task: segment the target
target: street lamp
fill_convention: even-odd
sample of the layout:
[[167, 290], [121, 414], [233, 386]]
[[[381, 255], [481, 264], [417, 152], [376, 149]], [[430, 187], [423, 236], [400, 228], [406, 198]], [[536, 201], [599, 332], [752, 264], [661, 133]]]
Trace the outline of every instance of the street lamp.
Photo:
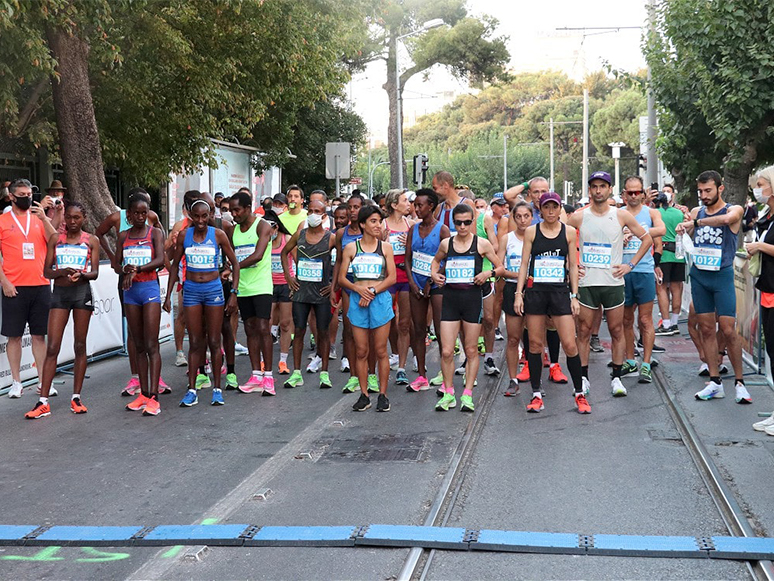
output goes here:
[[373, 176], [376, 169], [377, 168], [382, 165], [388, 165], [390, 164], [389, 160], [384, 162], [379, 162], [373, 166], [369, 173], [369, 184], [368, 188], [369, 192], [368, 194], [370, 199], [373, 199]]
[[443, 25], [444, 21], [439, 18], [435, 18], [424, 23], [421, 28], [397, 37], [395, 41], [396, 105], [396, 125], [397, 135], [396, 140], [398, 152], [398, 167], [397, 171], [398, 179], [398, 188], [403, 188], [403, 160], [402, 137], [402, 101], [400, 87], [400, 76], [398, 52], [399, 46], [399, 41], [403, 39]]

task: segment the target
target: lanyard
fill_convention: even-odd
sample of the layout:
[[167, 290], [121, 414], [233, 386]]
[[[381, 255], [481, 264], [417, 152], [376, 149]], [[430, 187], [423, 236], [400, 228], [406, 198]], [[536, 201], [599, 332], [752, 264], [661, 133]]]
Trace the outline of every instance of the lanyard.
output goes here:
[[28, 240], [28, 236], [30, 228], [30, 215], [27, 211], [27, 219], [26, 230], [22, 228], [21, 224], [12, 210], [11, 213], [13, 219], [23, 234], [26, 242]]

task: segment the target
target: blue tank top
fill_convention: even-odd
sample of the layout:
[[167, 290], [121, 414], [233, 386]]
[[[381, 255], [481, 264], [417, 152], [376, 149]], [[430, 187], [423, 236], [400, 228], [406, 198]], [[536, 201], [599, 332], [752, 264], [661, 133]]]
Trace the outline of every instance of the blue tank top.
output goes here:
[[539, 207], [537, 207], [532, 203], [529, 204], [532, 209], [532, 217], [531, 226], [542, 222], [543, 220], [542, 216], [540, 213]]
[[440, 234], [443, 223], [439, 221], [425, 238], [422, 238], [419, 233], [419, 223], [415, 224], [413, 228], [411, 249], [412, 251], [412, 257], [411, 272], [417, 285], [422, 289], [425, 285], [430, 277], [430, 268], [433, 257], [436, 255], [440, 244]]
[[[718, 227], [714, 226], [702, 226], [694, 230], [694, 242], [695, 250], [693, 258], [694, 265], [697, 269], [707, 271], [716, 271], [732, 266], [737, 247], [737, 234], [732, 231], [728, 225]], [[699, 209], [697, 216], [698, 220], [709, 217], [704, 206]], [[711, 216], [719, 216], [727, 214], [730, 203], [723, 208]]]
[[127, 214], [127, 210], [121, 208], [120, 212], [120, 216], [119, 231], [120, 232], [130, 229], [133, 225], [128, 221]]
[[[453, 208], [447, 208], [447, 203], [443, 200], [441, 207], [438, 218], [440, 222], [448, 227], [451, 233], [455, 233], [456, 229], [452, 218]], [[463, 198], [461, 198], [457, 205], [463, 202]]]
[[[356, 235], [350, 234], [350, 225], [348, 224], [344, 227], [343, 232], [341, 239], [341, 243], [342, 251], [350, 243], [359, 241], [362, 237], [362, 232]], [[351, 263], [347, 273], [347, 277], [350, 282], [354, 281], [352, 274], [353, 272]]]
[[215, 228], [208, 225], [206, 237], [202, 242], [196, 242], [193, 237], [195, 228], [190, 226], [186, 231], [183, 245], [187, 268], [190, 272], [217, 272], [219, 269], [218, 259], [219, 249], [215, 234]]
[[[623, 248], [623, 263], [631, 262], [634, 257], [641, 247], [641, 240], [633, 234]], [[653, 274], [655, 268], [655, 264], [652, 253], [649, 250], [635, 266], [632, 272]], [[643, 206], [639, 213], [635, 217], [638, 223], [648, 230], [653, 226], [649, 207]]]

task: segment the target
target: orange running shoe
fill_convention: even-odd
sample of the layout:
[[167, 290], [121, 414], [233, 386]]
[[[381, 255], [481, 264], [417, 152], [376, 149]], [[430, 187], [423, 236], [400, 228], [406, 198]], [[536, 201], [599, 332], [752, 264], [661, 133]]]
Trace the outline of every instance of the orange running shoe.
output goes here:
[[132, 411], [139, 411], [144, 410], [146, 406], [149, 399], [141, 393], [137, 397], [135, 400], [126, 405], [126, 409]]
[[263, 373], [265, 370], [264, 366], [264, 362], [262, 361], [261, 360], [260, 369]]
[[76, 414], [80, 414], [87, 413], [87, 408], [82, 403], [80, 398], [71, 399], [71, 411]]
[[544, 368], [548, 368], [551, 365], [550, 362], [548, 355], [545, 351], [544, 353], [543, 362], [543, 366]]
[[531, 401], [527, 406], [527, 411], [531, 413], [538, 413], [544, 409], [544, 406], [542, 398], [538, 396], [534, 396]]
[[581, 394], [576, 395], [575, 400], [578, 410], [578, 414], [590, 414], [591, 410], [590, 406], [585, 396], [581, 392]]
[[33, 409], [25, 414], [25, 419], [39, 419], [43, 417], [50, 416], [51, 414], [50, 408], [49, 404], [44, 404], [38, 400]]
[[562, 371], [559, 363], [555, 363], [551, 364], [549, 372], [549, 378], [551, 382], [562, 384], [568, 384], [568, 379]]
[[278, 373], [281, 375], [289, 375], [290, 371], [288, 367], [286, 362], [283, 362], [281, 360], [278, 366]]
[[526, 382], [530, 381], [530, 375], [529, 366], [525, 363], [516, 378], [520, 382]]
[[147, 398], [145, 407], [143, 411], [143, 416], [155, 416], [160, 414], [160, 405], [157, 399], [151, 398]]

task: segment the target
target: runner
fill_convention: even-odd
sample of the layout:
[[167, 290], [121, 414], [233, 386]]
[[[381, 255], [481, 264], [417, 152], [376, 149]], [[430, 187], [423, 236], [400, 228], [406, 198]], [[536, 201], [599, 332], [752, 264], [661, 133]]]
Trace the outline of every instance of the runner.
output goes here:
[[[483, 333], [484, 359], [484, 368], [486, 375], [500, 375], [500, 370], [496, 367], [493, 357], [495, 334], [495, 321], [494, 317], [495, 301], [495, 280], [493, 276], [484, 286], [483, 291], [484, 306], [482, 327]], [[476, 233], [479, 238], [488, 240], [496, 253], [498, 251], [498, 241], [493, 219], [483, 211], [478, 211], [476, 219]], [[485, 257], [482, 268], [485, 272], [492, 269], [492, 264]], [[481, 350], [481, 340], [479, 339], [479, 350]]]
[[[315, 311], [312, 311], [308, 322], [308, 326], [311, 332], [310, 339], [310, 349], [315, 352], [310, 356], [311, 360], [307, 367], [307, 373], [316, 373], [320, 371], [322, 367], [322, 355], [319, 350], [319, 346], [314, 342], [317, 335], [316, 320]], [[321, 202], [325, 206], [327, 199], [327, 194], [322, 190], [317, 189], [312, 191], [309, 195], [309, 202], [316, 200]], [[327, 231], [331, 229], [332, 223], [332, 218], [326, 213], [323, 214], [322, 223], [323, 230]], [[308, 220], [305, 220], [302, 224], [301, 228], [308, 228]]]
[[453, 234], [456, 230], [452, 218], [452, 211], [458, 204], [463, 203], [475, 210], [474, 202], [459, 195], [458, 191], [454, 186], [454, 179], [451, 173], [444, 171], [440, 171], [433, 176], [432, 183], [432, 188], [436, 193], [441, 201], [435, 211], [435, 217], [446, 226]]
[[[239, 192], [230, 199], [230, 210], [236, 224], [232, 236], [232, 241], [239, 264], [240, 276], [237, 301], [244, 324], [252, 370], [249, 380], [237, 388], [244, 393], [261, 392], [265, 396], [275, 396], [275, 391], [272, 371], [273, 351], [270, 327], [273, 287], [271, 272], [271, 226], [262, 218], [252, 213], [251, 209], [252, 199], [248, 193]], [[265, 366], [265, 371], [261, 371], [261, 353]]]
[[540, 386], [546, 325], [549, 315], [556, 328], [567, 358], [567, 364], [573, 381], [575, 403], [579, 414], [587, 414], [591, 412], [583, 385], [580, 359], [575, 340], [575, 328], [573, 317], [578, 315], [580, 308], [578, 300], [577, 238], [576, 229], [559, 221], [562, 209], [560, 195], [549, 191], [539, 198], [542, 221], [526, 230], [521, 256], [530, 258], [526, 268], [523, 261], [520, 266], [513, 310], [518, 315], [525, 314], [530, 338], [528, 361], [533, 392], [531, 401], [527, 406], [527, 412], [538, 413], [545, 408]]
[[[443, 375], [441, 371], [433, 381], [428, 382], [426, 364], [426, 324], [428, 317], [428, 308], [432, 306], [433, 323], [436, 330], [441, 328], [442, 289], [433, 283], [430, 277], [430, 266], [442, 240], [449, 238], [450, 230], [433, 216], [438, 203], [438, 197], [433, 190], [425, 188], [417, 191], [414, 205], [419, 222], [409, 230], [406, 245], [406, 265], [411, 271], [408, 284], [411, 290], [410, 301], [414, 332], [412, 339], [412, 349], [416, 357], [419, 377], [406, 388], [415, 392], [429, 389], [434, 383], [443, 386]], [[441, 340], [439, 331], [438, 341], [440, 350]], [[446, 391], [440, 388], [441, 397]]]
[[[441, 322], [442, 350], [442, 367], [445, 389], [445, 394], [435, 407], [439, 411], [447, 411], [457, 405], [453, 384], [454, 370], [454, 342], [462, 327], [464, 339], [464, 348], [467, 359], [464, 391], [460, 399], [461, 411], [474, 412], [472, 390], [475, 383], [479, 365], [477, 346], [483, 313], [483, 287], [490, 277], [502, 275], [504, 269], [492, 246], [489, 242], [474, 235], [475, 210], [466, 204], [459, 204], [453, 209], [452, 217], [457, 234], [453, 237], [443, 240], [431, 264], [431, 278], [437, 285], [443, 287], [443, 298]], [[489, 271], [482, 271], [483, 258], [488, 258], [495, 267]], [[439, 272], [440, 264], [446, 259], [445, 275]]]
[[[209, 349], [212, 363], [214, 384], [211, 405], [225, 405], [221, 389], [221, 375], [222, 361], [221, 340], [224, 312], [228, 317], [236, 306], [235, 291], [233, 287], [228, 297], [224, 296], [219, 273], [219, 255], [223, 252], [232, 266], [233, 284], [238, 288], [240, 270], [235, 254], [224, 231], [209, 225], [211, 208], [207, 200], [200, 199], [193, 202], [190, 209], [191, 227], [186, 229], [181, 240], [179, 235], [174, 249], [164, 309], [170, 313], [172, 290], [177, 282], [181, 259], [185, 255], [187, 271], [183, 292], [183, 305], [187, 322], [189, 342], [189, 370], [198, 369], [205, 359], [207, 346]], [[188, 389], [180, 403], [180, 407], [191, 407], [198, 404], [197, 381], [194, 373], [188, 373]]]
[[[294, 371], [290, 377], [284, 384], [284, 388], [293, 388], [303, 385], [304, 381], [301, 372], [301, 365], [304, 337], [309, 320], [310, 312], [315, 311], [316, 325], [318, 333], [317, 349], [321, 357], [321, 366], [319, 388], [324, 389], [333, 388], [328, 371], [330, 348], [328, 330], [331, 318], [330, 298], [332, 269], [331, 252], [335, 245], [335, 237], [330, 231], [323, 228], [323, 218], [325, 214], [325, 205], [319, 200], [311, 200], [308, 207], [307, 227], [296, 231], [284, 247], [281, 254], [281, 264], [292, 293], [293, 320], [295, 327], [295, 333], [293, 341]], [[297, 256], [297, 268], [293, 270], [290, 255], [295, 249]]]
[[[346, 246], [343, 251], [339, 271], [339, 285], [352, 293], [349, 302], [348, 315], [354, 338], [356, 355], [355, 364], [361, 395], [352, 408], [356, 411], [364, 411], [372, 406], [368, 394], [372, 389], [368, 375], [369, 352], [374, 352], [378, 366], [379, 394], [377, 400], [377, 412], [386, 412], [391, 409], [386, 394], [389, 378], [389, 359], [387, 350], [390, 322], [394, 315], [388, 290], [396, 281], [394, 257], [390, 244], [382, 241], [382, 213], [378, 207], [370, 205], [360, 209], [358, 217], [362, 238]], [[348, 280], [347, 271], [351, 264], [353, 273], [353, 281]]]
[[[330, 346], [329, 359], [337, 360], [336, 341], [338, 336], [339, 320], [341, 310], [340, 305], [336, 307], [332, 307], [332, 318], [329, 327], [329, 342]], [[338, 231], [346, 227], [349, 221], [349, 213], [345, 204], [342, 204], [335, 207], [333, 212], [334, 234], [338, 234]], [[349, 371], [349, 365], [344, 352], [342, 354], [342, 371]], [[335, 246], [331, 252], [331, 261], [332, 267], [335, 267], [337, 254]], [[343, 290], [339, 288], [334, 298], [336, 303], [340, 303]], [[334, 286], [332, 280], [332, 288]]]
[[43, 274], [54, 281], [48, 324], [48, 342], [46, 356], [42, 371], [40, 398], [33, 409], [25, 414], [26, 419], [36, 419], [50, 415], [49, 397], [51, 384], [56, 373], [57, 361], [65, 328], [72, 310], [74, 327], [74, 341], [73, 394], [71, 400], [71, 412], [78, 414], [86, 413], [87, 409], [80, 398], [87, 364], [86, 355], [86, 341], [91, 314], [94, 309], [90, 285], [90, 281], [96, 279], [99, 273], [99, 239], [81, 229], [85, 218], [85, 211], [80, 203], [70, 202], [64, 214], [65, 233], [53, 235], [49, 239]]
[[694, 238], [693, 264], [690, 271], [691, 293], [710, 373], [710, 380], [706, 387], [695, 394], [696, 399], [706, 400], [723, 398], [725, 394], [719, 372], [718, 360], [711, 355], [718, 352], [716, 333], [716, 322], [726, 341], [726, 347], [735, 375], [736, 402], [740, 404], [752, 404], [752, 399], [744, 384], [741, 347], [735, 328], [736, 306], [736, 294], [728, 291], [734, 288], [734, 276], [733, 261], [737, 246], [737, 238], [743, 215], [742, 207], [724, 202], [722, 198], [724, 188], [720, 174], [712, 169], [700, 174], [696, 180], [702, 207], [691, 210], [691, 221], [686, 221], [676, 226], [676, 233], [688, 232]]
[[[663, 252], [657, 270], [657, 293], [662, 322], [655, 332], [655, 336], [670, 336], [679, 334], [678, 322], [682, 307], [682, 301], [685, 278], [685, 259], [675, 257], [676, 241], [675, 227], [684, 220], [684, 214], [678, 209], [670, 205], [669, 197], [665, 193], [659, 195], [656, 199], [656, 204], [666, 228], [666, 233], [663, 237]], [[666, 191], [667, 185], [663, 187]]]
[[[605, 310], [607, 324], [612, 340], [612, 363], [613, 376], [611, 387], [613, 396], [625, 396], [627, 392], [621, 381], [622, 368], [625, 350], [623, 326], [623, 307], [625, 298], [624, 275], [631, 273], [653, 244], [650, 235], [629, 212], [619, 210], [608, 203], [612, 190], [612, 181], [608, 173], [599, 171], [592, 174], [589, 179], [589, 191], [590, 205], [582, 211], [577, 211], [568, 217], [568, 225], [578, 229], [582, 264], [585, 268], [585, 273], [579, 281], [579, 301], [581, 306], [577, 329], [577, 342], [582, 364], [583, 380], [583, 390], [586, 394], [589, 388], [588, 371], [591, 332], [595, 316], [601, 305]], [[623, 230], [624, 226], [642, 241], [640, 248], [628, 263], [623, 263]]]
[[[278, 374], [285, 375], [290, 373], [287, 365], [287, 361], [293, 329], [293, 322], [290, 289], [286, 276], [283, 272], [281, 257], [282, 250], [290, 238], [290, 234], [275, 213], [271, 210], [265, 212], [264, 218], [271, 227], [271, 263], [273, 291], [272, 320], [279, 320], [279, 329], [272, 328], [272, 337], [279, 335], [280, 351], [280, 361], [278, 367]], [[295, 276], [294, 262], [291, 256], [290, 263], [290, 277]]]
[[307, 211], [303, 209], [304, 195], [303, 191], [298, 185], [291, 185], [287, 191], [286, 197], [288, 210], [280, 214], [280, 219], [289, 233], [294, 234], [307, 217]]
[[[637, 364], [635, 358], [635, 336], [634, 332], [635, 310], [638, 310], [638, 323], [642, 345], [642, 363], [639, 373], [638, 383], [652, 383], [651, 359], [655, 338], [653, 320], [653, 303], [655, 299], [656, 289], [655, 269], [659, 264], [662, 254], [657, 252], [653, 254], [647, 252], [630, 273], [625, 275], [624, 327], [626, 358], [622, 370], [622, 376], [637, 373]], [[623, 197], [626, 209], [649, 233], [653, 240], [657, 241], [665, 234], [666, 230], [660, 212], [643, 204], [645, 194], [643, 181], [638, 175], [625, 178]], [[641, 242], [639, 238], [632, 236], [625, 241], [622, 261], [631, 262], [639, 249]]]
[[116, 269], [123, 274], [123, 289], [126, 318], [130, 334], [134, 339], [137, 356], [137, 369], [139, 377], [140, 395], [125, 407], [132, 411], [143, 411], [143, 415], [157, 415], [161, 412], [158, 400], [160, 375], [162, 363], [160, 355], [158, 338], [161, 312], [161, 298], [157, 271], [165, 265], [163, 231], [146, 224], [150, 206], [145, 195], [138, 193], [130, 196], [127, 217], [132, 226], [118, 235], [115, 259]]

